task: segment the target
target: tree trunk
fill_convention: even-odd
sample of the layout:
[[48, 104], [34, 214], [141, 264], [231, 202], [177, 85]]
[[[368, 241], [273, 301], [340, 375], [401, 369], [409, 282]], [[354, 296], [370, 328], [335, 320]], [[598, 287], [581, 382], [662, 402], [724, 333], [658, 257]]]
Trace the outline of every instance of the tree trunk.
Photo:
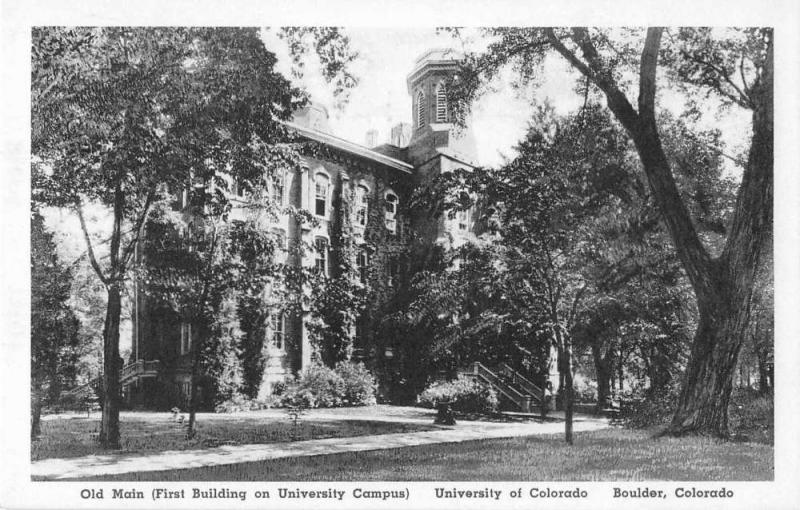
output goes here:
[[201, 344], [205, 337], [206, 330], [204, 325], [199, 328], [196, 342], [192, 338], [191, 351], [190, 391], [189, 404], [189, 419], [187, 427], [187, 439], [193, 439], [196, 433], [195, 429], [197, 402], [197, 376], [199, 371], [200, 351]]
[[597, 412], [604, 409], [610, 397], [613, 377], [613, 359], [610, 348], [605, 357], [603, 357], [601, 348], [593, 344], [591, 348], [596, 372], [597, 384]]
[[670, 426], [665, 433], [672, 435], [678, 435], [690, 432], [707, 433], [718, 437], [728, 437], [728, 409], [738, 357], [745, 337], [749, 313], [749, 307], [739, 299], [711, 300], [698, 296], [700, 315], [699, 325], [693, 342], [691, 356], [684, 378], [679, 402]]
[[565, 390], [564, 394], [565, 426], [565, 441], [572, 446], [573, 443], [573, 403], [574, 399], [573, 388], [573, 380], [571, 362], [571, 345], [567, 338], [564, 350], [564, 370]]
[[104, 448], [113, 449], [121, 448], [120, 442], [119, 419], [120, 397], [119, 368], [119, 332], [121, 308], [120, 284], [117, 280], [108, 285], [108, 301], [103, 336], [104, 341], [103, 378], [103, 393], [104, 393], [99, 441]]
[[41, 434], [41, 417], [42, 401], [40, 391], [34, 390], [32, 394], [31, 423], [31, 439], [34, 440]]

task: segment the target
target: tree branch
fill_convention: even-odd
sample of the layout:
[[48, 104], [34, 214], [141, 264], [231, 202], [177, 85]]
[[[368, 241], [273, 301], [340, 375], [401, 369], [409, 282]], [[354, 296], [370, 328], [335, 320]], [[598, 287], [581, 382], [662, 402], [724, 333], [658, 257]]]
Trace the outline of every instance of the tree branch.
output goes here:
[[122, 269], [126, 268], [134, 251], [135, 246], [141, 237], [141, 231], [145, 220], [149, 213], [149, 211], [154, 195], [154, 191], [150, 190], [147, 194], [141, 215], [137, 220], [135, 228], [131, 230], [134, 234], [132, 239], [123, 250], [122, 259]]
[[76, 198], [75, 207], [80, 223], [81, 229], [83, 233], [85, 241], [87, 245], [87, 251], [91, 265], [101, 281], [104, 285], [108, 285], [110, 282], [109, 278], [105, 276], [96, 258], [93, 247], [82, 211], [82, 206], [80, 200]]

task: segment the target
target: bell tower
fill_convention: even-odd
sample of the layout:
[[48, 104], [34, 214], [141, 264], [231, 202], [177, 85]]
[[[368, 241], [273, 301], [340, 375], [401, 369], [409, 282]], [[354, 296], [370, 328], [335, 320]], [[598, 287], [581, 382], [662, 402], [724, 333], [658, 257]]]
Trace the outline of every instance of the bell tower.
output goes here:
[[[427, 186], [437, 175], [458, 169], [472, 170], [477, 164], [477, 153], [475, 140], [469, 122], [457, 129], [448, 100], [447, 88], [456, 80], [460, 62], [464, 55], [451, 49], [432, 49], [421, 55], [416, 61], [413, 69], [407, 78], [408, 91], [412, 99], [412, 115], [411, 138], [408, 145], [408, 158], [415, 167], [415, 181], [417, 186]], [[416, 218], [417, 227], [422, 235], [435, 243], [452, 247], [463, 243], [472, 235], [474, 221], [469, 210], [457, 213], [457, 218], [426, 219], [420, 216]]]
[[456, 77], [463, 54], [450, 49], [432, 49], [422, 54], [416, 61], [413, 69], [407, 78], [408, 91], [412, 98], [412, 130], [409, 155], [415, 164], [420, 164], [439, 154], [443, 154], [473, 167], [477, 164], [476, 145], [471, 130], [468, 125], [460, 129], [455, 128], [447, 95], [447, 87]]

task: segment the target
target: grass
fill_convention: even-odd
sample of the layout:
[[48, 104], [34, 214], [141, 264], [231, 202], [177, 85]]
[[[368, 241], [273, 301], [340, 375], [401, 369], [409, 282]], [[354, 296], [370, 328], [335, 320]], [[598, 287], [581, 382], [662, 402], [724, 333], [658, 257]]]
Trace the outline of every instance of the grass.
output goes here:
[[[345, 409], [336, 412], [323, 414], [311, 412], [301, 418], [295, 429], [284, 411], [268, 411], [251, 413], [225, 414], [198, 413], [196, 438], [186, 440], [184, 426], [173, 421], [170, 413], [122, 413], [120, 424], [122, 453], [144, 453], [171, 450], [187, 450], [213, 447], [225, 444], [257, 444], [338, 437], [345, 437], [431, 430], [438, 427], [428, 424], [398, 421], [359, 419], [348, 419]], [[91, 418], [76, 416], [42, 420], [42, 434], [38, 440], [32, 443], [31, 456], [33, 461], [49, 458], [65, 458], [108, 453], [100, 448], [96, 438], [99, 427], [99, 414]]]
[[574, 446], [565, 445], [560, 435], [475, 441], [365, 452], [294, 458], [192, 469], [137, 473], [93, 478], [93, 480], [158, 481], [373, 481], [381, 480], [404, 481], [468, 480], [573, 481], [627, 481], [650, 480], [701, 481], [765, 481], [774, 479], [774, 453], [772, 445], [725, 442], [705, 437], [665, 438], [653, 439], [648, 431], [614, 428], [576, 434]]

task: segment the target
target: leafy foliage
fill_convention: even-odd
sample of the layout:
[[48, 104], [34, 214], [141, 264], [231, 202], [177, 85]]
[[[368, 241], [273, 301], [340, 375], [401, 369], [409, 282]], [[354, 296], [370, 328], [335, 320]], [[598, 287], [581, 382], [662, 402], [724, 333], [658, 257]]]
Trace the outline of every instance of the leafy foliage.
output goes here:
[[56, 404], [62, 391], [71, 389], [75, 384], [79, 351], [79, 322], [69, 303], [72, 278], [71, 271], [58, 259], [52, 233], [46, 230], [43, 218], [37, 211], [33, 211], [31, 217], [31, 394], [43, 404]]
[[302, 371], [299, 375], [295, 383], [290, 385], [281, 395], [281, 405], [288, 406], [306, 408], [350, 406], [366, 406], [375, 404], [376, 383], [374, 378], [361, 363], [340, 362], [333, 369], [320, 364], [313, 364]]
[[450, 402], [453, 409], [463, 413], [492, 413], [496, 411], [499, 403], [497, 395], [493, 388], [467, 376], [459, 375], [455, 380], [435, 382], [426, 388], [419, 396], [418, 400], [421, 406], [434, 408], [438, 402]]

